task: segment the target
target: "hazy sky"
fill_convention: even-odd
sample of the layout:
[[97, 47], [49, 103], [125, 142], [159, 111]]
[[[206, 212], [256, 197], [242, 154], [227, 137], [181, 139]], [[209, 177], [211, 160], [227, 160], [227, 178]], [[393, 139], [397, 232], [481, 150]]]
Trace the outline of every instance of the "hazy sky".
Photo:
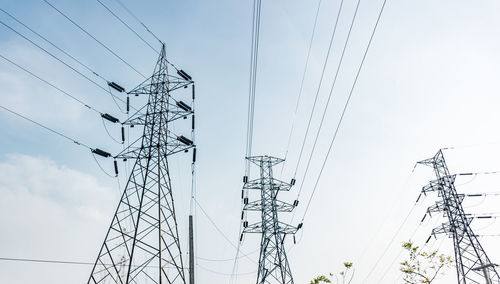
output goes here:
[[[419, 224], [428, 206], [439, 199], [437, 195], [429, 195], [412, 209], [422, 187], [433, 177], [431, 169], [419, 165], [412, 174], [415, 162], [431, 157], [442, 147], [456, 147], [445, 152], [452, 173], [500, 170], [500, 111], [499, 3], [495, 1], [389, 1], [387, 5], [333, 149], [295, 245], [288, 254], [296, 283], [306, 283], [316, 275], [341, 270], [343, 261], [353, 261], [356, 268], [353, 283], [399, 283], [398, 263], [402, 258], [400, 244], [410, 238], [422, 246], [434, 227], [445, 221], [439, 214]], [[192, 75], [197, 87], [196, 103], [198, 159], [197, 168], [198, 201], [226, 236], [237, 244], [246, 132], [252, 1], [197, 1], [121, 0], [166, 43], [169, 60]], [[91, 262], [95, 259], [119, 199], [120, 190], [116, 179], [107, 177], [98, 167], [89, 151], [0, 110], [0, 257], [27, 258]], [[269, 1], [263, 0], [257, 84], [254, 141], [254, 153], [284, 157], [318, 1]], [[117, 153], [123, 148], [108, 136], [100, 117], [0, 58], [1, 105], [11, 108], [91, 146]], [[1, 1], [0, 6], [89, 66], [104, 78], [119, 83], [129, 90], [144, 79], [40, 0]], [[382, 2], [362, 0], [347, 51], [304, 186], [293, 224], [297, 224], [302, 217]], [[109, 95], [0, 24], [0, 53], [98, 109], [124, 119]], [[95, 1], [50, 1], [142, 73], [150, 75], [158, 56]], [[293, 176], [340, 0], [323, 0], [289, 154], [281, 177], [287, 182]], [[228, 283], [236, 251], [212, 225], [201, 211], [196, 210], [197, 283]], [[12, 262], [0, 261], [0, 283], [85, 283], [92, 266]], [[345, 3], [302, 161], [297, 174], [297, 186], [281, 197], [292, 203], [297, 194], [356, 3], [350, 0]], [[190, 181], [190, 156], [181, 155], [170, 161], [182, 248], [186, 252]], [[458, 178], [458, 191], [467, 193], [500, 192], [500, 177], [496, 175]], [[463, 201], [468, 213], [499, 215], [500, 196]], [[0, 20], [23, 33], [100, 84], [101, 80], [37, 38], [0, 11]], [[255, 283], [257, 265], [242, 257], [238, 262], [238, 283]], [[142, 27], [112, 0], [102, 0], [152, 44], [159, 45]], [[500, 221], [474, 221], [472, 225], [478, 235], [500, 234]], [[499, 237], [483, 237], [481, 241], [492, 261], [500, 264]], [[246, 236], [241, 250], [257, 262], [259, 236]], [[453, 255], [451, 239], [442, 236], [429, 242], [428, 247]], [[119, 138], [119, 126], [106, 124], [113, 138]], [[105, 171], [112, 172], [112, 160], [99, 159]], [[456, 272], [448, 271], [448, 276], [436, 283], [452, 283]], [[125, 184], [124, 164], [120, 164], [120, 184]], [[408, 214], [408, 218], [398, 234], [394, 235]], [[292, 217], [282, 214], [284, 222]]]

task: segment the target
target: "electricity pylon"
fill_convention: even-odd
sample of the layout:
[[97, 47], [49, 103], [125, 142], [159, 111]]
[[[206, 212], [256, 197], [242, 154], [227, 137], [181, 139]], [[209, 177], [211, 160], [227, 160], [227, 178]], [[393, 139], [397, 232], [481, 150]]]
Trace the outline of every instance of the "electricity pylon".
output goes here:
[[449, 221], [432, 230], [432, 235], [442, 234], [446, 234], [453, 239], [458, 281], [459, 284], [481, 283], [492, 284], [500, 284], [500, 278], [495, 268], [496, 265], [491, 262], [470, 226], [472, 219], [466, 215], [462, 206], [462, 202], [464, 198], [464, 194], [458, 194], [454, 184], [456, 175], [450, 175], [445, 160], [441, 149], [434, 157], [420, 162], [419, 163], [433, 168], [437, 179], [431, 182], [422, 189], [423, 194], [434, 191], [437, 191], [442, 199], [428, 209], [428, 213], [437, 212], [443, 212]]
[[299, 202], [295, 201], [293, 205], [284, 202], [277, 199], [277, 196], [280, 191], [289, 191], [292, 185], [278, 180], [273, 177], [273, 166], [285, 161], [282, 159], [266, 156], [247, 157], [250, 162], [260, 167], [260, 177], [253, 180], [248, 180], [248, 177], [244, 176], [244, 190], [260, 190], [260, 199], [255, 201], [249, 202], [248, 197], [244, 197], [244, 211], [256, 211], [261, 212], [261, 221], [253, 224], [248, 225], [248, 221], [243, 221], [243, 234], [252, 233], [256, 233], [261, 234], [261, 240], [257, 283], [262, 284], [266, 283], [273, 284], [285, 284], [294, 283], [288, 260], [286, 254], [284, 243], [286, 236], [295, 234], [298, 228], [279, 221], [278, 212], [291, 212]]
[[191, 133], [194, 128], [194, 112], [191, 106], [181, 101], [178, 95], [182, 89], [192, 85], [193, 99], [194, 101], [194, 83], [184, 71], [178, 70], [176, 75], [169, 74], [169, 63], [166, 58], [166, 51], [164, 43], [152, 76], [127, 94], [139, 96], [144, 95], [148, 96], [148, 103], [122, 124], [132, 127], [144, 125], [142, 136], [114, 158], [119, 159], [135, 159], [134, 165], [110, 226], [91, 273], [88, 283], [186, 283], [185, 270], [182, 257], [171, 185], [168, 157], [176, 153], [192, 150], [194, 159], [196, 151], [193, 140], [176, 134], [171, 129], [171, 125], [180, 119], [192, 116], [193, 121]]

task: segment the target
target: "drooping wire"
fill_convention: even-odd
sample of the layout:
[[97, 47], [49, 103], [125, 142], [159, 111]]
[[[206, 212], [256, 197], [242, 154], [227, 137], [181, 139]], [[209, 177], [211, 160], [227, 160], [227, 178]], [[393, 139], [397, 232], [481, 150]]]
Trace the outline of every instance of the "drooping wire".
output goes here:
[[159, 52], [148, 42], [141, 36], [132, 28], [123, 20], [107, 6], [100, 0], [96, 0], [102, 6], [110, 13], [128, 29], [133, 33], [143, 42], [152, 49], [155, 53], [159, 54]]
[[107, 92], [108, 91], [96, 82], [70, 65], [59, 58], [33, 41], [18, 31], [7, 24], [0, 20], [0, 23], [18, 35], [40, 49], [53, 58], [72, 70], [78, 74], [86, 79], [93, 84]]
[[[248, 178], [250, 171], [250, 161], [248, 158], [252, 155], [253, 132], [254, 115], [255, 105], [256, 81], [257, 77], [258, 57], [260, 30], [261, 6], [261, 0], [253, 0], [253, 6], [252, 23], [251, 42], [249, 82], [249, 88], [247, 130], [245, 160], [245, 176]], [[241, 247], [241, 241], [238, 241], [230, 281], [232, 284], [237, 278], [237, 274], [238, 260]], [[239, 231], [238, 236], [240, 237], [243, 231], [243, 223], [240, 221]], [[244, 203], [242, 199], [241, 204], [241, 211], [243, 212]], [[248, 196], [248, 192], [244, 192], [245, 196]]]
[[[325, 118], [332, 96], [334, 88], [336, 84], [339, 72], [342, 66], [343, 61], [345, 54], [350, 38], [354, 24], [356, 20], [361, 0], [358, 0], [350, 25], [349, 29], [337, 67], [332, 85], [323, 111], [319, 126], [316, 133], [312, 149], [308, 159], [307, 163], [301, 182], [298, 193], [297, 200], [298, 200], [302, 191], [304, 184], [316, 147], [321, 131]], [[305, 144], [305, 138], [302, 147], [302, 150]]]
[[[208, 214], [201, 205], [196, 198], [194, 201], [195, 203], [209, 221], [212, 225], [221, 235], [226, 241], [229, 244], [236, 249], [237, 249], [238, 246], [233, 243], [219, 227], [215, 222]], [[254, 260], [249, 257], [248, 254], [244, 253], [241, 252], [242, 255], [252, 262], [252, 263], [257, 264]]]
[[23, 119], [28, 121], [57, 135], [76, 144], [76, 145], [84, 147], [90, 150], [94, 150], [91, 147], [70, 137], [44, 125], [19, 113], [8, 108], [4, 106], [0, 105], [0, 109], [1, 108], [10, 113]]
[[285, 166], [288, 153], [294, 129], [297, 114], [302, 94], [305, 78], [307, 71], [311, 53], [312, 45], [316, 30], [317, 22], [321, 6], [322, 0], [319, 0], [318, 3], [315, 17], [314, 21], [313, 28], [310, 40], [303, 73], [302, 72], [302, 77], [297, 99], [290, 129], [289, 134], [288, 140], [284, 156], [284, 161], [282, 165], [281, 175]]
[[322, 71], [316, 92], [315, 97], [311, 111], [306, 129], [299, 154], [294, 173], [293, 178], [295, 178], [300, 164], [304, 149], [307, 139], [313, 116], [316, 106], [319, 95], [320, 90], [323, 82], [324, 76], [329, 58], [333, 44], [337, 29], [338, 24], [344, 1], [342, 0], [340, 4], [339, 8], [333, 29], [328, 49], [322, 69]]
[[[156, 34], [153, 33], [135, 14], [125, 5], [119, 0], [115, 0], [123, 9], [137, 21], [145, 28], [147, 32], [151, 34], [160, 44], [164, 44], [163, 43]], [[176, 67], [172, 65], [174, 68]]]
[[72, 99], [87, 108], [97, 113], [102, 115], [103, 113], [95, 108], [96, 107], [93, 107], [67, 92], [63, 90], [46, 80], [35, 74], [27, 69], [23, 67], [6, 57], [1, 54], [0, 53], [0, 57], [27, 73], [41, 81], [55, 89], [64, 95]]
[[61, 52], [70, 58], [96, 76], [102, 79], [107, 82], [109, 82], [108, 80], [100, 75], [88, 66], [58, 46], [36, 31], [30, 27], [28, 26], [17, 18], [4, 10], [4, 9], [0, 8], [0, 12], [1, 11], [30, 31]]
[[107, 46], [86, 30], [81, 26], [74, 21], [68, 16], [52, 4], [47, 0], [42, 0], [69, 21], [88, 36], [91, 38], [108, 51], [134, 71], [145, 79], [147, 79], [147, 77], [130, 64], [112, 50]]
[[335, 130], [334, 135], [331, 141], [327, 152], [324, 159], [318, 176], [314, 185], [313, 190], [308, 202], [306, 209], [302, 218], [302, 222], [303, 222], [308, 210], [313, 197], [315, 193], [320, 179], [332, 149], [347, 109], [360, 75], [363, 66], [378, 26], [380, 22], [381, 17], [386, 6], [387, 0], [384, 0], [378, 15], [375, 25], [373, 29], [368, 43], [366, 48], [361, 62], [358, 68], [355, 79], [352, 85], [350, 90], [349, 95], [343, 109], [339, 120]]

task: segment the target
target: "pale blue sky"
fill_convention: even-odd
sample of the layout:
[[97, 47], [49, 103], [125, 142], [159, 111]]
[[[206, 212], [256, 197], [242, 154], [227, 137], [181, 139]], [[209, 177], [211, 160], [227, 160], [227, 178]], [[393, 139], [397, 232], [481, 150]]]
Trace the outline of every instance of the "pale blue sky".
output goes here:
[[[452, 172], [500, 169], [498, 144], [483, 146], [487, 143], [500, 141], [499, 122], [500, 31], [499, 4], [495, 1], [388, 1], [387, 6], [332, 153], [305, 221], [304, 229], [296, 238], [301, 240], [288, 254], [296, 283], [306, 283], [317, 274], [337, 271], [346, 259], [357, 264], [355, 283], [362, 283], [418, 196], [420, 188], [433, 176], [429, 169], [419, 168], [411, 175], [414, 163], [433, 156], [440, 147], [467, 145], [477, 146], [448, 151]], [[166, 43], [169, 60], [192, 75], [197, 87], [198, 200], [228, 237], [237, 243], [245, 144], [252, 1], [142, 1], [122, 0]], [[94, 261], [118, 200], [117, 183], [100, 172], [89, 152], [4, 112], [0, 112], [0, 228], [0, 257], [41, 258], [82, 261]], [[263, 1], [255, 120], [254, 153], [283, 156], [309, 42], [317, 1]], [[116, 153], [122, 148], [108, 137], [99, 117], [0, 58], [1, 104], [12, 108], [89, 145]], [[0, 6], [20, 19], [90, 66], [101, 75], [130, 89], [142, 81], [141, 77], [65, 20], [41, 0], [2, 1]], [[321, 137], [306, 179], [297, 216], [302, 216], [315, 180], [382, 1], [363, 0]], [[0, 25], [0, 53], [8, 57], [99, 109], [123, 118], [108, 95], [4, 27]], [[53, 1], [56, 5], [144, 74], [152, 72], [157, 55], [117, 21], [95, 1]], [[287, 180], [292, 177], [338, 6], [339, 1], [323, 0], [296, 126], [283, 178]], [[79, 283], [87, 280], [91, 267], [0, 262], [0, 281], [8, 283]], [[400, 250], [399, 244], [413, 234], [426, 209], [436, 198], [430, 196], [416, 208], [396, 240], [365, 283], [377, 283], [387, 269], [388, 275], [379, 283], [394, 283], [398, 276], [397, 264], [390, 267]], [[235, 257], [234, 250], [199, 211], [197, 217], [197, 255], [203, 258], [224, 259]], [[174, 191], [184, 252], [189, 201], [189, 157], [173, 158]], [[339, 30], [321, 91], [310, 137], [315, 134], [355, 4], [348, 0], [340, 20]], [[210, 272], [231, 273], [232, 261], [212, 262], [198, 259], [198, 283], [228, 283], [228, 277]], [[461, 190], [472, 192], [498, 191], [499, 177], [472, 181]], [[112, 0], [103, 0], [150, 42], [155, 41]], [[437, 216], [418, 229], [414, 239], [419, 244], [425, 241], [433, 226], [443, 221]], [[484, 245], [493, 261], [500, 263], [498, 238], [484, 238]], [[498, 211], [499, 197], [468, 209], [474, 213]], [[246, 238], [242, 251], [251, 252], [258, 248], [258, 236]], [[452, 253], [449, 239], [443, 238], [432, 244], [448, 253]], [[242, 258], [239, 273], [256, 271], [256, 265]], [[1, 12], [0, 20], [35, 38]], [[255, 274], [239, 276], [238, 283], [254, 283]], [[500, 233], [500, 223], [494, 223], [482, 233]], [[296, 188], [282, 197], [291, 202], [298, 192]], [[102, 165], [111, 172], [112, 160], [102, 160]], [[303, 161], [297, 176], [300, 185], [305, 165]], [[110, 131], [119, 137], [119, 128], [109, 124]], [[310, 138], [306, 146], [306, 158], [313, 143]], [[489, 224], [473, 224], [479, 229]]]

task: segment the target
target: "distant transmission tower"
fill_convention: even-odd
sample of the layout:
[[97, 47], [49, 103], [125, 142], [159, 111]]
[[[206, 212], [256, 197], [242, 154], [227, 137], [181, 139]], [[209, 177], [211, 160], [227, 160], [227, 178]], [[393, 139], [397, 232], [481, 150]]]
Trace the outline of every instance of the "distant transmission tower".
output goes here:
[[261, 199], [249, 202], [248, 197], [244, 197], [244, 211], [256, 211], [261, 212], [261, 221], [257, 223], [248, 225], [248, 221], [243, 221], [244, 233], [256, 233], [261, 234], [261, 240], [257, 284], [262, 284], [266, 283], [275, 284], [285, 284], [294, 283], [288, 260], [286, 254], [284, 243], [286, 236], [295, 234], [300, 227], [294, 227], [279, 221], [278, 212], [291, 212], [299, 202], [295, 201], [293, 205], [284, 202], [277, 199], [277, 196], [280, 191], [289, 191], [293, 184], [286, 183], [273, 178], [273, 166], [285, 161], [282, 159], [266, 156], [247, 157], [250, 162], [260, 167], [260, 178], [249, 180], [247, 176], [244, 177], [244, 190], [260, 190]]
[[448, 219], [448, 222], [433, 230], [432, 235], [443, 234], [447, 234], [453, 238], [458, 281], [459, 284], [483, 283], [490, 284], [500, 284], [500, 278], [495, 268], [495, 264], [491, 263], [489, 259], [470, 226], [472, 219], [466, 215], [461, 204], [464, 198], [464, 194], [458, 194], [454, 184], [456, 175], [450, 175], [445, 160], [441, 149], [434, 157], [418, 163], [433, 167], [437, 179], [432, 181], [421, 190], [425, 194], [428, 192], [437, 191], [443, 200], [428, 208], [428, 213], [439, 212], [443, 212]]
[[[194, 112], [191, 106], [181, 101], [176, 91], [192, 86], [192, 98], [194, 102], [194, 83], [184, 71], [178, 70], [176, 75], [169, 74], [169, 64], [166, 58], [166, 50], [163, 44], [153, 75], [150, 78], [128, 93], [138, 96], [148, 95], [148, 103], [124, 123], [131, 127], [144, 125], [142, 136], [114, 158], [121, 159], [135, 159], [135, 163], [110, 226], [91, 273], [88, 283], [186, 283], [185, 270], [182, 257], [171, 185], [168, 157], [176, 153], [185, 152], [192, 148], [194, 162], [196, 150], [193, 140], [172, 132], [171, 124], [180, 119], [189, 117], [193, 119], [191, 132], [193, 136], [194, 124]], [[119, 91], [124, 89], [115, 84], [114, 88]]]

